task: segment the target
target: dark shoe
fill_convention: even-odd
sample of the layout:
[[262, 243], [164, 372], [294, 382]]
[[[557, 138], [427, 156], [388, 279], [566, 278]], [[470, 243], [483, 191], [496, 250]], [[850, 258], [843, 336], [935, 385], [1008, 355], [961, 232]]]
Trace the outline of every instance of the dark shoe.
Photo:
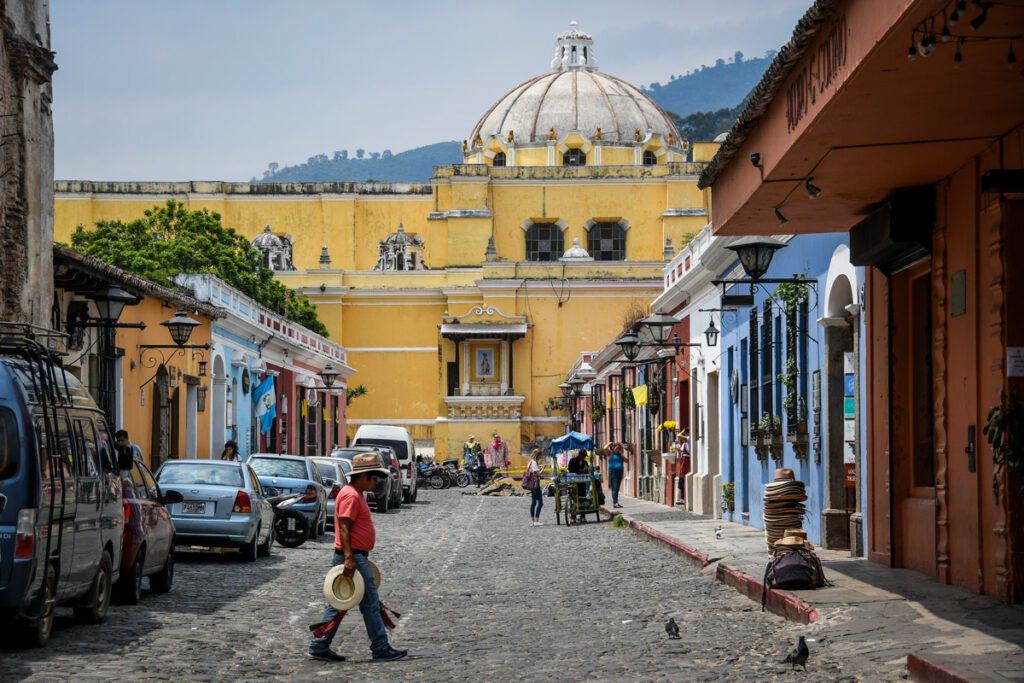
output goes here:
[[378, 654], [373, 654], [373, 660], [380, 661], [394, 661], [399, 660], [407, 656], [408, 652], [407, 650], [398, 650], [389, 647], [388, 651]]
[[620, 508], [620, 510], [623, 506], [621, 504], [616, 503], [613, 507], [616, 508]]
[[342, 662], [346, 661], [346, 657], [338, 654], [329, 649], [315, 651], [310, 649], [308, 653], [309, 656], [314, 659], [331, 662]]

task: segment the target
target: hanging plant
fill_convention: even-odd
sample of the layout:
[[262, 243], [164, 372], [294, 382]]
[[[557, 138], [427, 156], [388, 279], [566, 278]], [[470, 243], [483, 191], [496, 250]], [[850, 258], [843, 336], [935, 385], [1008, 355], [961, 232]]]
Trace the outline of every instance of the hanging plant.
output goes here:
[[632, 390], [628, 387], [623, 387], [622, 394], [622, 404], [624, 409], [635, 409], [636, 405]]
[[596, 423], [602, 420], [606, 413], [606, 409], [604, 405], [598, 402], [599, 403], [595, 403], [591, 409], [590, 414], [592, 421]]
[[1018, 397], [1015, 390], [1011, 390], [1009, 396], [1004, 395], [999, 403], [989, 411], [983, 433], [992, 449], [994, 462], [996, 467], [993, 477], [993, 486], [997, 499], [999, 495], [999, 479], [1004, 468], [1021, 481], [1022, 493], [1024, 493], [1024, 403]]

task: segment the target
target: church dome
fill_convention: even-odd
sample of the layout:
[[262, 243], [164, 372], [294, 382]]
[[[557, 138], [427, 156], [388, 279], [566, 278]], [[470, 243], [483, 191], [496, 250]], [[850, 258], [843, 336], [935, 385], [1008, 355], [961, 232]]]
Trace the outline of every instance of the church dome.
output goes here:
[[261, 251], [284, 248], [283, 241], [278, 236], [274, 235], [269, 224], [264, 227], [264, 231], [253, 240], [252, 246]]
[[645, 138], [656, 134], [673, 147], [680, 145], [680, 135], [668, 114], [638, 88], [619, 78], [599, 72], [593, 49], [593, 40], [572, 22], [568, 31], [557, 38], [555, 57], [551, 64], [551, 71], [522, 83], [497, 101], [477, 123], [469, 139], [475, 147], [492, 136], [504, 142], [512, 133], [516, 145], [547, 142], [553, 129], [556, 140], [562, 140], [569, 132], [578, 132], [586, 138], [610, 143], [631, 144]]

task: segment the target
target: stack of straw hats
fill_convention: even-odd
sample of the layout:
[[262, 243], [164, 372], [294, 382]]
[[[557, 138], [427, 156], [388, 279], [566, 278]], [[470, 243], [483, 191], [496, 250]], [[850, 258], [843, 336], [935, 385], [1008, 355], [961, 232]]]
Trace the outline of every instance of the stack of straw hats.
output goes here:
[[788, 530], [801, 530], [805, 509], [803, 502], [807, 499], [804, 483], [796, 480], [793, 470], [786, 468], [776, 469], [774, 481], [765, 485], [763, 510], [766, 540], [769, 550], [774, 550], [776, 542], [788, 535]]
[[801, 547], [814, 551], [814, 544], [807, 540], [807, 532], [801, 529], [787, 529], [784, 533], [783, 538], [777, 541], [774, 545], [776, 550], [787, 548]]

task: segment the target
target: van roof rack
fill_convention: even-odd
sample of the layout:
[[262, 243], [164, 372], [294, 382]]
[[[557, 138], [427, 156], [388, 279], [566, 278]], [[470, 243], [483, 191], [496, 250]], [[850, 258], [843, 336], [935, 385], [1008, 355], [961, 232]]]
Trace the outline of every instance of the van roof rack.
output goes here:
[[33, 395], [42, 402], [60, 405], [67, 405], [73, 403], [62, 358], [66, 354], [53, 348], [57, 339], [68, 338], [66, 334], [41, 326], [28, 323], [4, 321], [0, 321], [0, 355], [16, 357], [29, 364]]
[[68, 353], [57, 348], [60, 342], [64, 342], [69, 338], [68, 334], [50, 329], [40, 325], [22, 322], [0, 321], [0, 351], [9, 353], [16, 350], [24, 350], [31, 349], [31, 352], [47, 356], [49, 360], [56, 362]]

